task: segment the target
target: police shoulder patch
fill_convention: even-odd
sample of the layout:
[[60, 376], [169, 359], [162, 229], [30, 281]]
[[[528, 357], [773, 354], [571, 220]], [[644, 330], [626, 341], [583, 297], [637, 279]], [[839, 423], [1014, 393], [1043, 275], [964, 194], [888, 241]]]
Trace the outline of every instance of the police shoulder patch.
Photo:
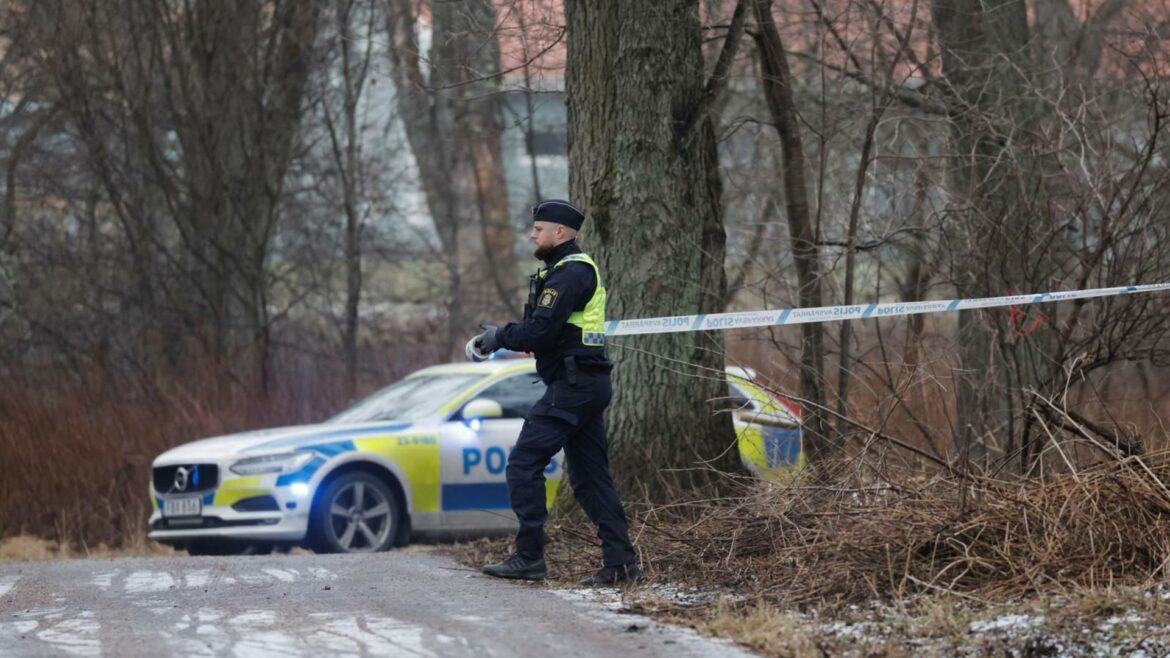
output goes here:
[[538, 307], [547, 308], [552, 308], [554, 305], [559, 295], [558, 290], [547, 288], [541, 292], [538, 302]]

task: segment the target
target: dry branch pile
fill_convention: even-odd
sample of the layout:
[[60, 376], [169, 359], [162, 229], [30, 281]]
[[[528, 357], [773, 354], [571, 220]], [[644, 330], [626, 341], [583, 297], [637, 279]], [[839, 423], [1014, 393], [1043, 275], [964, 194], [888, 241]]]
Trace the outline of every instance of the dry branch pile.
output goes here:
[[[646, 568], [660, 579], [726, 587], [751, 598], [788, 604], [814, 603], [828, 605], [875, 599], [897, 599], [917, 593], [946, 591], [978, 599], [1012, 597], [1056, 586], [1139, 584], [1170, 574], [1170, 451], [1133, 457], [1042, 480], [1006, 481], [941, 477], [917, 481], [868, 483], [864, 486], [759, 485], [737, 500], [647, 509], [637, 514], [632, 526]], [[590, 528], [567, 522], [554, 533], [549, 556], [562, 564], [588, 564]]]

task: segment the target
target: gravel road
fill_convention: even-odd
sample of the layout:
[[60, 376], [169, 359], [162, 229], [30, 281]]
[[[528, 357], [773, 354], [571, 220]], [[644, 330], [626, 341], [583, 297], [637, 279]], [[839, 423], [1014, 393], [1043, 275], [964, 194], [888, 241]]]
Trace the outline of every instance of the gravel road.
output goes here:
[[542, 658], [576, 656], [749, 656], [731, 644], [698, 636], [693, 631], [618, 612], [578, 590], [558, 590], [491, 579], [436, 553], [393, 552], [373, 555], [293, 555], [289, 556], [124, 558], [29, 563], [0, 563], [0, 657], [46, 656], [312, 656], [532, 656]]

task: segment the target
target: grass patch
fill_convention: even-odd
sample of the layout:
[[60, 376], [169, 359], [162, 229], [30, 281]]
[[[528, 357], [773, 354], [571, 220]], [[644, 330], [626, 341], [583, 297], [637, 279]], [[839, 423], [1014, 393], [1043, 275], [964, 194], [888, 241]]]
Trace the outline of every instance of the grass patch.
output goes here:
[[820, 658], [826, 654], [812, 628], [778, 608], [767, 604], [757, 606], [739, 607], [721, 602], [718, 607], [693, 622], [695, 629], [707, 635], [728, 638], [755, 651], [772, 656], [787, 656], [793, 658]]
[[0, 540], [0, 562], [36, 562], [73, 559], [133, 557], [165, 557], [179, 554], [172, 547], [142, 539], [114, 548], [101, 544], [92, 548], [63, 545], [56, 541], [27, 535], [20, 535]]

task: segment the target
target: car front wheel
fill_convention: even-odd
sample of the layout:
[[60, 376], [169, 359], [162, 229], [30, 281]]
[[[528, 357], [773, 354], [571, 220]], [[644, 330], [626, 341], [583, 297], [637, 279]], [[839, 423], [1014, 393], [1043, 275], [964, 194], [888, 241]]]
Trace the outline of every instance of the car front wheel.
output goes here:
[[312, 514], [311, 536], [313, 547], [317, 552], [344, 553], [380, 552], [389, 549], [398, 533], [399, 517], [398, 501], [394, 493], [383, 481], [371, 474], [363, 472], [350, 472], [337, 477], [326, 486], [314, 507]]

